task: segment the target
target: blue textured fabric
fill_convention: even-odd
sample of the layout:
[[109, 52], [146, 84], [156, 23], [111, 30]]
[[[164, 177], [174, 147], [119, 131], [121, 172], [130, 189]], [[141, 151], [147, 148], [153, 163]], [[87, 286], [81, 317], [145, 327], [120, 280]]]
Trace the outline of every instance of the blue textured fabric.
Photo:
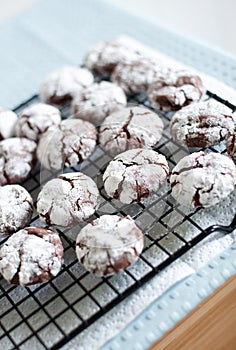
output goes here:
[[109, 4], [109, 1], [95, 0], [46, 0], [38, 3], [25, 13], [0, 28], [1, 53], [0, 58], [0, 105], [12, 108], [36, 93], [44, 76], [51, 70], [66, 63], [81, 63], [85, 52], [98, 41], [111, 38], [121, 34], [127, 34], [142, 42], [200, 70], [213, 75], [224, 81], [232, 86], [236, 86], [236, 66], [235, 59], [187, 39], [140, 18], [129, 14]]

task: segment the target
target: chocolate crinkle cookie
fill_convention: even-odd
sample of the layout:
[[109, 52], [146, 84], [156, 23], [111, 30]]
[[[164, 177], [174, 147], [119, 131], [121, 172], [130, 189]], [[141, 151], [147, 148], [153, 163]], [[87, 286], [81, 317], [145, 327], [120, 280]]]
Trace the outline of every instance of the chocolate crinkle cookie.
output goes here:
[[144, 59], [140, 59], [135, 61], [119, 63], [114, 70], [111, 79], [124, 90], [126, 94], [130, 95], [131, 94], [135, 94], [143, 92], [147, 90], [149, 86], [157, 80], [161, 79], [167, 72], [167, 68], [162, 67], [159, 63], [150, 59]]
[[201, 78], [197, 75], [193, 73], [187, 71], [181, 70], [177, 71], [169, 70], [169, 72], [149, 86], [147, 93], [148, 99], [152, 107], [166, 111], [175, 111], [180, 109], [185, 106], [195, 102], [199, 101], [205, 92], [205, 89], [202, 82]]
[[165, 183], [169, 172], [169, 168], [165, 156], [162, 155], [152, 150], [144, 149], [133, 149], [120, 154], [117, 156], [109, 163], [103, 176], [104, 188], [108, 196], [119, 200], [124, 203], [130, 204], [128, 203], [139, 202], [150, 197], [157, 192], [160, 187]]
[[141, 253], [144, 245], [144, 236], [142, 232], [135, 224], [134, 220], [130, 216], [122, 217], [114, 215], [104, 215], [99, 218], [86, 225], [79, 233], [76, 242], [76, 252], [79, 262], [90, 272], [98, 276], [107, 276], [115, 274], [123, 270], [135, 262]]
[[90, 50], [85, 58], [84, 65], [95, 73], [104, 76], [110, 76], [118, 63], [123, 62], [128, 62], [139, 59], [141, 55], [139, 51], [129, 45], [122, 42], [118, 39], [113, 40], [107, 41], [100, 43]]
[[54, 125], [58, 125], [61, 121], [61, 116], [60, 111], [56, 108], [50, 105], [42, 103], [37, 103], [23, 109], [20, 114], [18, 120], [16, 124], [16, 133], [18, 137], [24, 137], [33, 140], [37, 142], [41, 136], [50, 126]]
[[73, 100], [72, 105], [72, 109], [73, 117], [81, 119], [86, 120], [98, 126], [105, 118], [107, 116], [113, 112], [118, 110], [126, 106], [127, 102], [124, 92], [120, 87], [115, 84], [105, 81], [100, 82], [102, 83], [95, 83], [88, 87], [80, 91]]
[[228, 134], [226, 140], [226, 145], [228, 154], [229, 154], [236, 164], [236, 131], [233, 131], [235, 132], [231, 134], [231, 133]]
[[67, 227], [83, 221], [87, 219], [92, 215], [93, 215], [99, 203], [100, 198], [97, 186], [91, 178], [79, 172], [75, 173], [71, 173], [63, 174], [54, 179], [51, 180], [44, 185], [38, 196], [37, 203], [37, 209], [40, 219], [48, 225], [55, 225], [63, 227]]
[[91, 155], [95, 148], [97, 140], [97, 132], [95, 127], [89, 122], [78, 119], [68, 119], [61, 122], [61, 124], [50, 127], [42, 136], [40, 139], [37, 150], [37, 156], [42, 165], [49, 170], [59, 170], [64, 167], [74, 166], [80, 163], [86, 159]]
[[229, 133], [233, 132], [234, 128], [234, 119], [230, 109], [219, 102], [210, 100], [210, 101], [195, 103], [184, 108], [177, 112], [173, 117], [170, 124], [170, 129], [173, 139], [180, 144], [189, 147], [207, 147], [212, 146], [224, 140]]
[[228, 157], [218, 153], [212, 153], [206, 154], [203, 152], [196, 152], [184, 157], [174, 168], [171, 175], [170, 180], [172, 191], [172, 196], [180, 203], [189, 207], [207, 207], [215, 205], [229, 195], [234, 189], [236, 182], [236, 168], [234, 162]]
[[163, 130], [163, 123], [159, 116], [154, 112], [146, 108], [140, 107], [127, 107], [112, 114], [105, 119], [100, 128], [99, 140], [104, 149], [109, 153], [114, 156], [129, 149], [140, 148], [149, 148], [155, 146], [161, 138]]
[[0, 236], [9, 235], [26, 226], [29, 222], [32, 216], [33, 212], [33, 200], [31, 196], [26, 189], [19, 185], [6, 185], [0, 187]]
[[74, 66], [65, 66], [54, 71], [47, 76], [43, 82], [40, 89], [40, 97], [43, 102], [59, 106], [62, 106], [71, 101], [74, 96], [83, 88], [88, 86], [92, 84], [94, 80], [93, 75], [86, 68], [82, 68]]
[[63, 247], [60, 239], [57, 233], [40, 227], [26, 227], [26, 228], [14, 233], [3, 245], [0, 249], [0, 271], [5, 279], [10, 283], [23, 286], [27, 286], [46, 282], [58, 274], [61, 268], [63, 261]]
[[15, 130], [15, 125], [17, 121], [17, 115], [13, 111], [5, 109], [0, 107], [0, 141], [4, 139], [10, 138], [10, 137], [14, 136]]
[[37, 144], [33, 141], [29, 140], [25, 138], [16, 138], [5, 139], [0, 142], [0, 185], [19, 183], [21, 183], [26, 179], [33, 167], [36, 159], [35, 155]]

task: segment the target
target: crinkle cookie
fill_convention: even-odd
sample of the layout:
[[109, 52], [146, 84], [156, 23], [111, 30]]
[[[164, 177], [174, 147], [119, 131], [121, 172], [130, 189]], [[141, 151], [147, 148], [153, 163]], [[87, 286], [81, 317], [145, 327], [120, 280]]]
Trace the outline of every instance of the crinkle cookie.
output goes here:
[[147, 93], [148, 99], [151, 105], [155, 108], [160, 109], [166, 111], [175, 111], [180, 109], [185, 106], [195, 102], [199, 101], [205, 92], [205, 89], [202, 82], [201, 78], [197, 75], [193, 73], [184, 70], [176, 71], [169, 70], [169, 73], [155, 82], [149, 86]]
[[32, 141], [25, 138], [16, 138], [5, 139], [0, 142], [0, 185], [19, 183], [21, 183], [26, 179], [33, 167], [35, 163], [36, 142]]
[[33, 140], [37, 142], [41, 136], [50, 126], [54, 125], [58, 125], [61, 121], [61, 116], [60, 111], [56, 108], [50, 105], [42, 103], [37, 103], [25, 108], [20, 114], [16, 126], [16, 133], [18, 137], [24, 137]]
[[120, 42], [119, 39], [115, 39], [108, 41], [102, 42], [97, 45], [89, 51], [85, 59], [84, 63], [87, 68], [91, 70], [95, 73], [105, 76], [110, 76], [117, 64], [121, 62], [129, 62], [137, 59], [141, 57], [140, 52], [132, 47]]
[[105, 118], [107, 116], [113, 112], [118, 110], [126, 106], [127, 102], [126, 97], [122, 89], [115, 84], [105, 81], [100, 82], [102, 83], [95, 83], [87, 88], [82, 90], [77, 94], [72, 103], [72, 109], [73, 117], [81, 119], [86, 120], [98, 126]]
[[235, 132], [231, 134], [229, 134], [227, 135], [226, 142], [227, 151], [228, 153], [234, 161], [236, 164], [236, 132]]
[[107, 276], [115, 274], [123, 270], [135, 262], [141, 253], [144, 245], [144, 236], [142, 232], [135, 224], [134, 220], [130, 216], [122, 217], [114, 215], [104, 215], [99, 218], [86, 225], [79, 233], [76, 242], [76, 252], [79, 262], [90, 272], [98, 276]]
[[197, 152], [189, 155], [180, 160], [180, 161], [174, 168], [170, 178], [170, 182], [172, 189], [172, 196], [180, 203], [190, 207], [207, 207], [215, 205], [229, 195], [234, 189], [236, 182], [236, 167], [232, 160], [226, 156], [218, 153], [212, 153], [206, 154], [203, 152]]
[[71, 101], [74, 96], [83, 88], [88, 86], [92, 84], [94, 80], [92, 74], [86, 68], [82, 68], [74, 66], [65, 66], [52, 72], [46, 77], [41, 86], [40, 91], [40, 97], [43, 102], [59, 106], [62, 106]]
[[61, 268], [63, 261], [63, 247], [60, 239], [57, 233], [40, 227], [28, 227], [13, 234], [0, 249], [0, 271], [4, 277], [9, 283], [24, 286], [32, 285], [46, 282], [58, 274]]
[[140, 148], [149, 148], [155, 146], [161, 138], [163, 130], [163, 122], [157, 114], [146, 108], [140, 107], [127, 107], [108, 116], [101, 125], [99, 137], [100, 143], [107, 152], [114, 156], [129, 149]]
[[189, 147], [208, 147], [216, 144], [224, 140], [229, 132], [233, 132], [234, 128], [234, 120], [230, 109], [219, 102], [213, 101], [206, 101], [193, 104], [183, 108], [174, 115], [170, 124], [170, 129], [173, 139], [180, 144]]
[[104, 186], [106, 192], [108, 196], [119, 200], [124, 203], [140, 202], [142, 200], [150, 197], [157, 192], [160, 187], [165, 183], [169, 172], [168, 164], [165, 157], [152, 150], [142, 149], [133, 149], [120, 154], [117, 156], [109, 163], [103, 176]]
[[33, 200], [31, 196], [26, 189], [19, 185], [6, 185], [0, 187], [0, 236], [5, 235], [9, 235], [26, 226], [29, 222], [32, 216], [33, 212]]
[[162, 77], [167, 73], [167, 70], [158, 63], [148, 59], [140, 59], [135, 61], [119, 63], [114, 70], [111, 79], [124, 90], [126, 94], [133, 94], [140, 93], [147, 90], [150, 84], [154, 83], [154, 82]]
[[97, 139], [97, 132], [95, 127], [89, 122], [78, 119], [68, 119], [61, 122], [61, 124], [49, 128], [41, 137], [38, 145], [37, 154], [39, 160], [44, 167], [51, 170], [59, 170], [64, 167], [74, 166], [80, 163], [91, 155], [95, 148]]
[[54, 179], [51, 180], [44, 185], [38, 196], [37, 203], [37, 209], [40, 219], [48, 225], [55, 225], [63, 227], [67, 227], [85, 220], [91, 216], [95, 211], [99, 203], [99, 191], [94, 181], [89, 177], [79, 172], [74, 173], [69, 173], [63, 174]]
[[5, 139], [9, 138], [13, 136], [15, 131], [15, 125], [17, 121], [17, 115], [13, 111], [4, 109], [0, 107], [0, 141], [4, 139]]

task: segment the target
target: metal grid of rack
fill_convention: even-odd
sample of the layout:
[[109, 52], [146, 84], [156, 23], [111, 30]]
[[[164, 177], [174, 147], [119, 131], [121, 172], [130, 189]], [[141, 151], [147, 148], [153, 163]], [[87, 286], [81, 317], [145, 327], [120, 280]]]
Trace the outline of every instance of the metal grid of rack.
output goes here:
[[[10, 285], [0, 276], [0, 301], [1, 309], [0, 340], [1, 348], [10, 349], [58, 349], [94, 322], [142, 285], [205, 238], [208, 233], [194, 218], [195, 213], [202, 209], [188, 209], [176, 203], [170, 195], [171, 191], [168, 181], [153, 198], [143, 203], [136, 203], [129, 205], [125, 205], [116, 200], [107, 197], [101, 180], [101, 173], [112, 158], [98, 145], [95, 151], [90, 158], [77, 167], [66, 169], [66, 171], [81, 171], [93, 178], [98, 185], [101, 195], [101, 203], [96, 213], [89, 221], [103, 214], [110, 214], [129, 215], [135, 219], [136, 223], [145, 233], [145, 248], [137, 263], [117, 275], [106, 278], [99, 278], [91, 275], [78, 263], [75, 253], [75, 239], [80, 229], [79, 225], [70, 230], [57, 230], [61, 237], [65, 251], [65, 263], [59, 275], [46, 284], [38, 285], [31, 287], [18, 287]], [[171, 170], [181, 158], [190, 153], [187, 149], [172, 141], [169, 132], [169, 121], [173, 114], [157, 111], [165, 125], [163, 136], [155, 149], [166, 156]], [[22, 184], [31, 194], [35, 201], [42, 185], [55, 175], [37, 165], [29, 178]], [[206, 99], [215, 99], [232, 109], [236, 109], [234, 105], [207, 91]], [[17, 113], [28, 105], [38, 101], [38, 97], [35, 96], [14, 109]], [[143, 96], [130, 99], [129, 103], [143, 104], [145, 106], [150, 107]], [[225, 153], [225, 144], [220, 146], [210, 147], [209, 151]], [[36, 211], [31, 221], [30, 225], [41, 225]], [[69, 106], [61, 110], [64, 118], [68, 117], [70, 112]]]

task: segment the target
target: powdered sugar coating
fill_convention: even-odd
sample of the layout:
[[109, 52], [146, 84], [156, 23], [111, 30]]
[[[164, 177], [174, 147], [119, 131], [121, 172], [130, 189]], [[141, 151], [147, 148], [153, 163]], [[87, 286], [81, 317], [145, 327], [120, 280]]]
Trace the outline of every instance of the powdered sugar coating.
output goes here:
[[236, 130], [234, 133], [230, 134], [230, 133], [227, 135], [226, 144], [228, 154], [229, 154], [236, 164]]
[[86, 67], [94, 72], [94, 73], [103, 75], [108, 77], [112, 73], [117, 64], [121, 62], [128, 62], [139, 59], [141, 55], [139, 51], [130, 46], [120, 42], [119, 39], [114, 39], [114, 40], [102, 42], [97, 45], [92, 49], [88, 53], [85, 59], [84, 63]]
[[122, 89], [115, 84], [105, 81], [100, 82], [102, 83], [95, 83], [87, 88], [82, 90], [77, 94], [72, 103], [72, 112], [75, 118], [79, 118], [90, 122], [98, 126], [104, 119], [107, 116], [111, 113], [116, 111], [125, 106], [126, 106], [127, 102], [126, 97]]
[[206, 154], [203, 152], [195, 152], [181, 159], [180, 161], [173, 170], [170, 179], [172, 190], [172, 196], [179, 202], [189, 207], [208, 207], [216, 204], [229, 195], [234, 189], [236, 182], [236, 167], [232, 160], [226, 156], [218, 153], [212, 153]]
[[40, 91], [40, 97], [43, 102], [52, 104], [57, 105], [63, 105], [70, 101], [81, 89], [88, 86], [92, 84], [94, 80], [93, 75], [86, 68], [82, 68], [74, 66], [65, 66], [50, 73], [45, 79], [41, 86]]
[[208, 147], [216, 144], [225, 139], [228, 133], [234, 132], [234, 119], [231, 110], [227, 107], [219, 102], [210, 100], [210, 101], [196, 103], [183, 108], [174, 115], [170, 124], [170, 129], [173, 139], [180, 144], [190, 147]]
[[128, 216], [126, 217], [121, 217], [114, 215], [104, 215], [87, 225], [79, 232], [76, 242], [76, 252], [79, 262], [83, 264], [86, 269], [97, 276], [106, 276], [115, 274], [126, 268], [137, 260], [142, 251], [144, 243], [144, 236], [142, 232], [135, 224], [134, 220]]
[[13, 136], [15, 131], [15, 125], [17, 121], [17, 115], [13, 111], [4, 109], [0, 107], [0, 141], [4, 139], [5, 139], [9, 138]]
[[55, 225], [63, 227], [67, 227], [85, 220], [91, 216], [95, 211], [99, 203], [100, 198], [98, 189], [94, 181], [89, 177], [79, 172], [71, 173], [63, 174], [54, 179], [51, 180], [44, 185], [38, 196], [37, 203], [37, 210], [42, 221], [49, 225]]
[[33, 213], [33, 200], [31, 196], [26, 189], [19, 185], [6, 185], [0, 187], [0, 235], [6, 235], [11, 234], [24, 227], [27, 225], [31, 218]]
[[89, 122], [78, 119], [68, 119], [63, 121], [57, 126], [50, 127], [42, 136], [39, 142], [37, 152], [38, 159], [45, 168], [52, 170], [59, 170], [63, 168], [63, 166], [73, 166], [81, 162], [89, 157], [95, 149], [97, 138], [97, 132], [95, 127]]
[[5, 279], [11, 283], [24, 286], [47, 282], [47, 281], [58, 274], [61, 268], [63, 261], [63, 247], [58, 234], [52, 231], [44, 229], [40, 227], [28, 227], [13, 234], [1, 248], [0, 251], [0, 271]]
[[124, 203], [130, 204], [130, 203], [142, 201], [144, 198], [148, 198], [155, 194], [158, 190], [165, 182], [169, 173], [169, 168], [165, 156], [162, 155], [152, 150], [142, 149], [133, 149], [120, 154], [113, 159], [109, 164], [103, 176], [104, 188], [108, 196], [119, 200]]
[[0, 185], [19, 183], [23, 182], [27, 177], [32, 169], [35, 162], [36, 142], [32, 141], [25, 138], [16, 138], [5, 139], [0, 142]]
[[199, 76], [188, 71], [182, 70], [177, 71], [169, 70], [167, 74], [162, 77], [149, 86], [147, 93], [148, 99], [151, 105], [154, 107], [165, 111], [178, 110], [183, 107], [192, 103], [199, 101], [205, 92], [205, 88], [204, 87], [201, 79]]
[[114, 156], [129, 149], [140, 148], [149, 148], [155, 146], [161, 138], [163, 130], [163, 122], [157, 114], [146, 108], [140, 107], [127, 107], [112, 114], [105, 119], [101, 126], [100, 130], [99, 139], [101, 144], [107, 152]]
[[158, 62], [146, 58], [130, 62], [126, 62], [120, 63], [115, 68], [111, 77], [112, 81], [119, 85], [127, 94], [131, 94], [140, 93], [147, 90], [150, 84], [151, 84], [158, 80], [166, 74], [168, 70], [160, 65]]
[[20, 114], [16, 126], [16, 133], [18, 137], [24, 137], [33, 140], [37, 142], [41, 136], [50, 126], [54, 125], [58, 125], [61, 121], [61, 116], [60, 111], [56, 108], [50, 105], [42, 103], [37, 103], [25, 108]]

